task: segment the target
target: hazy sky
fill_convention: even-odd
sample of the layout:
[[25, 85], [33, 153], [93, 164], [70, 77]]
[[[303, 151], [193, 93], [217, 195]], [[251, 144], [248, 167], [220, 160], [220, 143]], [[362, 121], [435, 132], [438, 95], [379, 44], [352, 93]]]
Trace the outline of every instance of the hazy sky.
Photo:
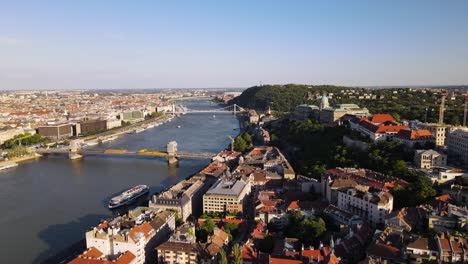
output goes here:
[[66, 89], [208, 87], [246, 87], [260, 83], [294, 83], [358, 85], [421, 85], [468, 84], [468, 1], [461, 0], [383, 1], [299, 1], [291, 0], [201, 1], [155, 0], [115, 1], [88, 0], [66, 1], [42, 1], [3, 0], [0, 6], [0, 89]]

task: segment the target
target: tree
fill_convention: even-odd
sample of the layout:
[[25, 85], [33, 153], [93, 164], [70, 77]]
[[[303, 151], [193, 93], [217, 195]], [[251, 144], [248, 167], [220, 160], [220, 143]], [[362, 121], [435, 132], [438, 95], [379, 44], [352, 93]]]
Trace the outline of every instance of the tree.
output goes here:
[[259, 250], [262, 252], [267, 253], [271, 253], [274, 247], [275, 240], [272, 236], [268, 235], [267, 234], [259, 243]]
[[227, 264], [228, 262], [227, 263], [227, 258], [226, 253], [222, 247], [219, 252], [220, 256], [219, 264]]
[[229, 239], [232, 240], [232, 238], [236, 236], [237, 234], [238, 228], [238, 224], [233, 222], [231, 223], [225, 223], [224, 226], [224, 231], [229, 235]]
[[248, 147], [249, 147], [253, 146], [253, 142], [252, 137], [249, 133], [245, 132], [242, 135], [242, 137], [246, 143]]
[[393, 118], [397, 121], [400, 121], [401, 117], [400, 114], [399, 114], [396, 112], [392, 112], [391, 114]]
[[235, 139], [234, 143], [234, 147], [235, 151], [242, 152], [244, 152], [247, 148], [247, 144], [243, 138], [239, 136]]
[[236, 243], [233, 247], [233, 263], [236, 264], [241, 264], [243, 263], [241, 251], [240, 247], [238, 243]]
[[209, 234], [212, 234], [215, 227], [215, 226], [214, 222], [210, 219], [208, 219], [205, 223], [203, 227]]

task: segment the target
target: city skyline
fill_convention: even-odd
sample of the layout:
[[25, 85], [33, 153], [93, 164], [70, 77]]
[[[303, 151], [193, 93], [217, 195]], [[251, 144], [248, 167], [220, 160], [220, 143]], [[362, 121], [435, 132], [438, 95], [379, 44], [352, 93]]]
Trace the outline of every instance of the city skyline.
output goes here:
[[137, 4], [111, 1], [68, 3], [49, 1], [38, 3], [25, 1], [4, 3], [0, 13], [0, 90], [81, 89], [183, 88], [201, 87], [212, 88], [235, 87], [244, 88], [262, 83], [280, 84], [291, 83], [324, 84], [352, 86], [431, 86], [468, 84], [468, 78], [466, 74], [468, 51], [468, 19], [464, 14], [468, 7], [467, 1], [395, 1], [389, 2], [361, 1], [357, 2], [331, 1], [325, 3], [265, 1], [220, 3], [215, 1], [184, 3], [177, 1], [158, 3], [143, 1]]

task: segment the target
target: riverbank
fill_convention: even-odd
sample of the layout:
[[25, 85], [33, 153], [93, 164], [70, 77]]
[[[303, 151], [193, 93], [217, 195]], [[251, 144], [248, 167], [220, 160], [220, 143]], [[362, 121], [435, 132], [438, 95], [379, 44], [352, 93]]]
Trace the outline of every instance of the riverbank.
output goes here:
[[[0, 167], [5, 166], [9, 164], [16, 163], [20, 163], [26, 161], [35, 159], [41, 157], [41, 155], [36, 153], [32, 153], [32, 154], [19, 157], [15, 157], [7, 160], [1, 161], [0, 162]], [[1, 171], [1, 167], [0, 169]]]
[[78, 138], [84, 141], [103, 140], [109, 138], [118, 137], [132, 132], [141, 129], [145, 129], [149, 126], [154, 125], [172, 120], [173, 116], [169, 115], [163, 115], [153, 119], [144, 120], [130, 125], [117, 128], [105, 131], [101, 133], [86, 137]]

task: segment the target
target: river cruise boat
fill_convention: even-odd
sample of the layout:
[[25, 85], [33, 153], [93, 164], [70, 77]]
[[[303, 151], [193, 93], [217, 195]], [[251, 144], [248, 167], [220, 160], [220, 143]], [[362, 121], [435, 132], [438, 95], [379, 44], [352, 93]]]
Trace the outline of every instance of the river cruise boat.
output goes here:
[[129, 204], [138, 198], [142, 196], [147, 194], [149, 191], [149, 187], [146, 185], [139, 185], [123, 192], [119, 195], [112, 198], [109, 203], [108, 208], [112, 209], [125, 205]]

